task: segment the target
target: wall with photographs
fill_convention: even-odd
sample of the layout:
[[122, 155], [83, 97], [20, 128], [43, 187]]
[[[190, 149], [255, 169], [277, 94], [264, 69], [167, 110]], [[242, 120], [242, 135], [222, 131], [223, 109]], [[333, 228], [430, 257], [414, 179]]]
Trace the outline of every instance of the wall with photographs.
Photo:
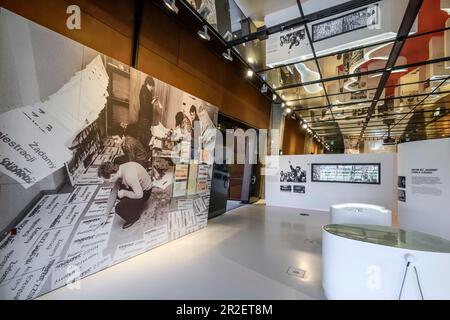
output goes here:
[[[7, 10], [0, 8], [0, 67], [2, 71], [0, 82], [2, 100], [0, 106], [0, 203], [4, 204], [0, 218], [0, 229], [8, 231], [0, 237], [0, 299], [31, 299], [197, 230], [206, 227], [210, 197], [213, 154], [218, 108], [181, 90], [45, 28]], [[193, 149], [193, 126], [199, 127], [201, 147]]]
[[[380, 153], [378, 154], [362, 154], [350, 155], [344, 154], [322, 155], [307, 155], [269, 156], [266, 161], [265, 194], [266, 205], [273, 206], [288, 207], [328, 211], [331, 205], [350, 202], [358, 202], [383, 206], [396, 212], [397, 206], [395, 187], [396, 181], [396, 153]], [[312, 182], [312, 163], [328, 164], [337, 163], [350, 163], [354, 164], [373, 163], [379, 163], [381, 168], [380, 184], [343, 183], [323, 182]]]
[[415, 230], [439, 236], [450, 240], [450, 208], [449, 204], [450, 194], [450, 138], [444, 139], [411, 142], [399, 144], [398, 149], [398, 180], [396, 186], [398, 190], [398, 201], [399, 223], [400, 227], [410, 230]]
[[[240, 72], [230, 67], [228, 62], [208, 49], [202, 41], [198, 39], [194, 31], [186, 30], [172, 15], [158, 7], [151, 1], [145, 1], [137, 69], [219, 107], [221, 112], [257, 128], [268, 128], [270, 117], [270, 109], [271, 101], [261, 95], [260, 91], [249, 83]], [[69, 1], [61, 0], [35, 0], [31, 6], [29, 0], [0, 0], [1, 6], [126, 64], [130, 65], [132, 58], [132, 44], [134, 20], [134, 1], [116, 1], [112, 6], [110, 1], [98, 0], [87, 1], [79, 0]], [[66, 28], [67, 6], [72, 4], [80, 5], [82, 18], [82, 30], [70, 30]]]

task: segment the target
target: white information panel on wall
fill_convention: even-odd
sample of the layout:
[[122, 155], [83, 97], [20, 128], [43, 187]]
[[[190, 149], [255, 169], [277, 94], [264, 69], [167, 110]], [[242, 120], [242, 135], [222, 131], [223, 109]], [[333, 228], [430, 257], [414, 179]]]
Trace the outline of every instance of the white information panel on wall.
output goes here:
[[[2, 212], [0, 230], [7, 230], [0, 240], [0, 299], [32, 299], [65, 285], [73, 285], [82, 278], [151, 249], [203, 228], [207, 225], [211, 186], [213, 149], [215, 136], [209, 136], [217, 124], [218, 108], [206, 102], [150, 76], [1, 8], [0, 13], [0, 61], [2, 97], [0, 104], [0, 172]], [[56, 184], [53, 190], [43, 189], [40, 184], [46, 177], [64, 187], [62, 194]], [[207, 141], [194, 150], [194, 127], [197, 123], [201, 129], [200, 141]], [[24, 204], [24, 194], [31, 200]], [[21, 50], [25, 46], [34, 50]]]
[[397, 179], [398, 199], [399, 221], [400, 226], [405, 229], [415, 230], [439, 236], [450, 240], [450, 138], [442, 139], [419, 141], [399, 144], [398, 149], [398, 175]]

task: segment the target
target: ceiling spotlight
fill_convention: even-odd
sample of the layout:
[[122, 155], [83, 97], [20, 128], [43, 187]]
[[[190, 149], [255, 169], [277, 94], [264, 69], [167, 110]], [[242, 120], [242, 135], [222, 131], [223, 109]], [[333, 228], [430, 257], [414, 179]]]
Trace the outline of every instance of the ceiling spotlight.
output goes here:
[[287, 109], [286, 107], [286, 113], [290, 114], [292, 111], [292, 109], [288, 107]]
[[308, 127], [306, 123], [304, 123], [302, 127], [304, 128], [302, 129], [307, 129]]
[[285, 103], [283, 101], [281, 105], [284, 109], [285, 106]]
[[252, 78], [254, 73], [253, 70], [249, 69], [247, 71], [247, 76], [248, 78]]
[[179, 9], [178, 8], [176, 5], [175, 0], [164, 0], [164, 4], [167, 5], [165, 6], [175, 13], [178, 14]]
[[199, 30], [197, 33], [199, 37], [207, 41], [210, 41], [210, 36], [208, 34], [208, 30], [206, 24], [204, 27], [203, 25], [203, 30]]
[[273, 94], [273, 101], [275, 101], [277, 97], [276, 94]]
[[248, 57], [247, 59], [248, 63], [253, 64], [255, 62], [253, 58], [252, 57]]
[[233, 58], [231, 54], [231, 49], [227, 49], [227, 51], [222, 53], [222, 56], [227, 60], [231, 62], [232, 60], [233, 62]]

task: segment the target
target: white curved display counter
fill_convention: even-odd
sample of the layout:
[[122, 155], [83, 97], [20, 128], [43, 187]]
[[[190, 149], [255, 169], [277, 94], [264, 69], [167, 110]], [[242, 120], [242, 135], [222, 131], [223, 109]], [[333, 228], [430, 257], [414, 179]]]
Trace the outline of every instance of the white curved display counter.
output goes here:
[[332, 205], [330, 208], [330, 214], [331, 224], [365, 224], [376, 225], [391, 226], [392, 218], [392, 214], [391, 210], [386, 209], [383, 207], [374, 205], [358, 203], [347, 203], [343, 204]]
[[323, 276], [322, 283], [327, 299], [450, 299], [450, 241], [434, 236], [418, 232], [383, 226], [365, 225], [339, 225], [334, 224], [323, 227], [322, 268]]

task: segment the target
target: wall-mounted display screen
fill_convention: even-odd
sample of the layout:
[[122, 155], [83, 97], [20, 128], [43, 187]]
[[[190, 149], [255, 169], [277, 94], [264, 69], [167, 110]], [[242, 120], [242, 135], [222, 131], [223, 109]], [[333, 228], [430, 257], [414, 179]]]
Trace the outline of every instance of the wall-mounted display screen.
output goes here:
[[376, 184], [380, 184], [380, 177], [381, 167], [379, 163], [364, 164], [360, 163], [350, 164], [352, 163], [338, 163], [334, 164], [329, 163], [325, 164], [312, 164], [312, 182], [326, 182], [349, 183]]

